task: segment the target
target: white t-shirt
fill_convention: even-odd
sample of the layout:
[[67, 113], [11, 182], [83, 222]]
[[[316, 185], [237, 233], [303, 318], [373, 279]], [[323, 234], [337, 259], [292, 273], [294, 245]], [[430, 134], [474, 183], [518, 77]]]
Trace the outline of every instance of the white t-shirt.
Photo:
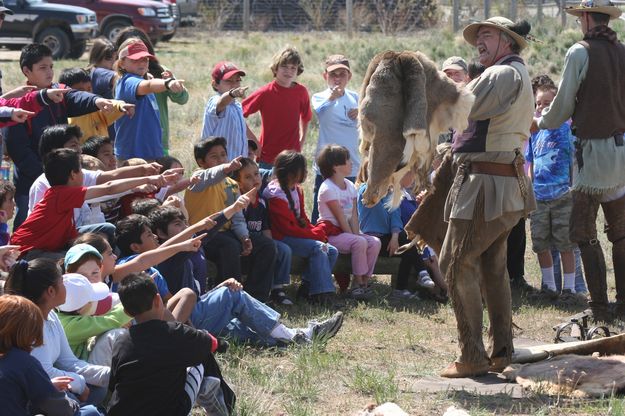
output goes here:
[[318, 199], [319, 213], [319, 221], [326, 220], [339, 227], [339, 221], [334, 217], [326, 202], [333, 201], [338, 201], [341, 208], [346, 219], [349, 220], [352, 215], [354, 202], [357, 197], [357, 191], [353, 183], [347, 179], [344, 179], [345, 189], [342, 189], [335, 184], [331, 179], [326, 179], [321, 185], [319, 189]]

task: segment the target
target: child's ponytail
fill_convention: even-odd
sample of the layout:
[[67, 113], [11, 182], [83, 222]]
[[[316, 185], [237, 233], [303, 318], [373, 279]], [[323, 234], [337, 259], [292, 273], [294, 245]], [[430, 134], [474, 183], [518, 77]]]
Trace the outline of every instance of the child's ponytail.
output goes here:
[[61, 270], [57, 263], [50, 259], [43, 258], [39, 258], [29, 261], [21, 260], [14, 264], [10, 271], [5, 284], [4, 293], [22, 296], [30, 300], [35, 304], [39, 304], [43, 295], [49, 287], [57, 284], [58, 280], [62, 278]]
[[301, 206], [299, 214], [295, 209], [295, 205], [288, 184], [290, 176], [303, 175], [306, 171], [306, 161], [304, 156], [300, 153], [294, 151], [286, 150], [278, 154], [275, 159], [273, 169], [282, 190], [285, 194], [290, 208], [293, 212], [301, 228], [306, 226], [305, 221], [301, 216], [303, 208]]

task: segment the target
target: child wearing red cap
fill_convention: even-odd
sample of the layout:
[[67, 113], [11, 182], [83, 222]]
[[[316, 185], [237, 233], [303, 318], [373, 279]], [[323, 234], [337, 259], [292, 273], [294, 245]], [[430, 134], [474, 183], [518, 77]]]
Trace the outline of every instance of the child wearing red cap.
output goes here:
[[248, 138], [258, 144], [258, 140], [254, 134], [248, 127], [244, 118], [241, 104], [237, 100], [237, 98], [244, 98], [248, 87], [241, 87], [242, 77], [246, 75], [244, 71], [238, 68], [233, 62], [221, 61], [214, 66], [212, 73], [212, 88], [217, 93], [208, 100], [205, 108], [201, 139], [205, 139], [212, 136], [226, 138], [226, 146], [227, 154], [230, 161], [240, 156], [248, 157]]
[[163, 156], [162, 133], [160, 123], [160, 117], [154, 93], [170, 90], [174, 92], [180, 92], [184, 90], [183, 80], [171, 78], [163, 79], [147, 79], [148, 65], [150, 59], [155, 59], [154, 55], [150, 54], [145, 44], [135, 37], [123, 42], [119, 49], [116, 67], [118, 72], [115, 87], [115, 97], [128, 103], [135, 104], [135, 117], [123, 116], [115, 122], [116, 139], [115, 144], [115, 153], [119, 161], [135, 158], [140, 158], [151, 161]]

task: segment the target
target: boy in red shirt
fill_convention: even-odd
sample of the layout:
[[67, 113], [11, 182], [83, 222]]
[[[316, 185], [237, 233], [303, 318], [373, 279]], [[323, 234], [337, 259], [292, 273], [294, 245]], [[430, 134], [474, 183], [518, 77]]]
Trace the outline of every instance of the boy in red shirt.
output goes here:
[[62, 148], [53, 150], [44, 157], [44, 172], [51, 186], [45, 193], [26, 220], [14, 233], [11, 238], [11, 244], [18, 245], [22, 254], [27, 254], [25, 260], [36, 257], [44, 252], [53, 252], [52, 257], [61, 257], [61, 252], [70, 240], [74, 239], [78, 234], [74, 222], [74, 208], [80, 208], [86, 200], [123, 192], [148, 183], [158, 186], [164, 186], [167, 182], [166, 177], [162, 175], [116, 180], [90, 187], [82, 187], [83, 179], [79, 154], [71, 149]]
[[277, 154], [284, 150], [293, 150], [300, 152], [303, 147], [309, 123], [312, 117], [309, 94], [306, 87], [294, 81], [305, 70], [299, 54], [295, 48], [288, 47], [274, 56], [271, 68], [275, 79], [257, 90], [242, 102], [243, 113], [246, 118], [250, 115], [260, 111], [262, 123], [261, 127], [260, 142], [262, 147], [259, 162], [261, 168], [270, 169]]

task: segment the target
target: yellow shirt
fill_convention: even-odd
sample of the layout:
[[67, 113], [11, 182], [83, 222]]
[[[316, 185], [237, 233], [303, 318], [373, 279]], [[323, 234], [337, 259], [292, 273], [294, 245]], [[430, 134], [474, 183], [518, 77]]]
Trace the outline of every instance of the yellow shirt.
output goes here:
[[101, 111], [92, 112], [81, 116], [68, 118], [68, 123], [78, 126], [81, 130], [82, 134], [80, 141], [82, 145], [89, 137], [96, 135], [108, 137], [109, 136], [108, 127], [125, 114], [121, 109], [121, 105], [125, 102], [117, 100], [111, 100], [114, 101], [115, 109], [110, 113], [105, 113]]

